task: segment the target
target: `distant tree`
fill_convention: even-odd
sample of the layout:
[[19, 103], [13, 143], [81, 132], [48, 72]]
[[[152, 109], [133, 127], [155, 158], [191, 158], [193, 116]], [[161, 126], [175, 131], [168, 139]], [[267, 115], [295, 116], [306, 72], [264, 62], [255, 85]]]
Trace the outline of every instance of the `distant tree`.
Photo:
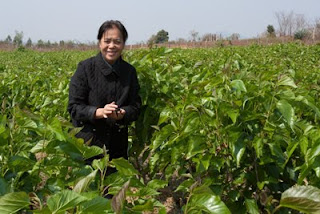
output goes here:
[[309, 35], [310, 33], [305, 29], [301, 29], [303, 30], [300, 30], [296, 32], [295, 31], [294, 38], [295, 39], [303, 40], [306, 39]]
[[22, 46], [23, 40], [22, 41], [23, 37], [23, 32], [21, 31], [22, 32], [15, 31], [15, 35], [13, 41], [13, 43], [14, 45], [20, 47], [18, 46]]
[[286, 13], [282, 11], [283, 12], [276, 12], [275, 14], [279, 27], [279, 32], [280, 36], [295, 36], [293, 35], [297, 32], [301, 32], [300, 33], [304, 30], [308, 28], [308, 24], [304, 15], [302, 14], [296, 14], [292, 11], [288, 13]]
[[217, 39], [217, 35], [215, 34], [209, 33], [207, 33], [203, 35], [201, 39], [201, 41], [210, 41], [210, 42], [218, 40]]
[[319, 18], [315, 19], [315, 20], [312, 32], [312, 39], [315, 40], [320, 40], [320, 18]]
[[178, 38], [176, 41], [176, 42], [181, 43], [186, 43], [188, 41], [186, 39], [182, 38]]
[[231, 40], [239, 40], [240, 38], [240, 34], [238, 33], [235, 33], [231, 34], [232, 35], [228, 38]]
[[62, 40], [59, 42], [59, 46], [64, 46], [65, 44], [64, 40]]
[[32, 42], [31, 38], [28, 38], [27, 42], [26, 43], [26, 47], [31, 47], [32, 46]]
[[5, 40], [5, 43], [11, 44], [12, 43], [12, 39], [10, 35], [9, 34]]
[[273, 26], [274, 25], [268, 25], [267, 28], [267, 33], [269, 37], [274, 37], [275, 35], [275, 30]]
[[155, 43], [164, 43], [169, 41], [169, 34], [168, 32], [164, 30], [160, 30], [156, 35]]
[[309, 24], [308, 23], [306, 20], [305, 16], [302, 14], [295, 14], [294, 25], [294, 32], [296, 32], [307, 29]]
[[45, 45], [44, 41], [40, 39], [40, 40], [37, 41], [37, 47], [41, 48], [45, 46]]
[[156, 43], [156, 35], [152, 35], [148, 40], [147, 43], [150, 47], [151, 46]]
[[190, 31], [190, 33], [192, 41], [194, 41], [194, 42], [199, 40], [200, 39], [199, 36], [199, 32], [198, 32], [194, 30]]
[[156, 35], [152, 35], [149, 39], [147, 43], [149, 44], [147, 45], [157, 44], [164, 43], [169, 41], [169, 34], [168, 32], [164, 30], [160, 30]]

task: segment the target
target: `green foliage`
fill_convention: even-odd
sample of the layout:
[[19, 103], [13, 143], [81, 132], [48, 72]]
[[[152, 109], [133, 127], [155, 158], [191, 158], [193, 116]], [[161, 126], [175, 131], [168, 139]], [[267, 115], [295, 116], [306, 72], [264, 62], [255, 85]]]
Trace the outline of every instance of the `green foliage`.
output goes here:
[[168, 32], [164, 30], [160, 30], [156, 35], [151, 36], [151, 37], [148, 42], [149, 44], [152, 43], [159, 44], [164, 43], [169, 41], [169, 34]]
[[[307, 203], [317, 206], [318, 199], [306, 196], [316, 194], [318, 189], [290, 189], [297, 184], [308, 184], [318, 188], [320, 184], [320, 117], [319, 86], [320, 46], [306, 46], [295, 44], [282, 45], [237, 47], [221, 47], [213, 49], [192, 49], [188, 50], [160, 48], [128, 51], [124, 57], [137, 68], [143, 105], [139, 119], [130, 129], [130, 161], [120, 158], [111, 161], [103, 148], [91, 147], [74, 136], [78, 130], [72, 127], [66, 108], [68, 100], [68, 84], [78, 62], [96, 53], [90, 52], [63, 51], [59, 52], [36, 52], [29, 50], [9, 52], [0, 52], [0, 101], [1, 108], [0, 125], [0, 203], [13, 203], [11, 213], [20, 210], [29, 211], [29, 206], [37, 213], [94, 213], [98, 212], [138, 213], [155, 210], [165, 214], [164, 202], [170, 197], [175, 205], [174, 212], [195, 213], [285, 213], [291, 209], [307, 212], [312, 211], [303, 209], [302, 204]], [[104, 158], [93, 160], [92, 166], [86, 165], [84, 160], [102, 153]], [[113, 200], [105, 199], [106, 195], [114, 195]], [[117, 172], [109, 174], [109, 170], [116, 168]]]
[[268, 25], [267, 27], [267, 31], [268, 35], [272, 37], [275, 36], [275, 30], [273, 25]]
[[282, 195], [279, 207], [288, 207], [293, 209], [298, 210], [304, 213], [319, 213], [320, 211], [320, 189], [317, 188], [312, 186], [295, 186], [285, 191]]
[[308, 37], [310, 33], [305, 29], [301, 29], [303, 30], [300, 30], [294, 33], [294, 39], [302, 40], [307, 38]]
[[13, 39], [13, 44], [18, 47], [22, 46], [23, 40], [23, 32], [21, 31], [22, 32], [15, 31], [15, 35]]

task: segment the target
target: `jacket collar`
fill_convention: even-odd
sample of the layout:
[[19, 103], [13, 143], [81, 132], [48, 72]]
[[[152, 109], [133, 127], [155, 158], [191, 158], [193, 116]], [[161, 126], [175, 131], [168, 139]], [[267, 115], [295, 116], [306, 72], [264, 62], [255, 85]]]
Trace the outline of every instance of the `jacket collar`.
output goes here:
[[106, 76], [111, 75], [109, 74], [114, 73], [118, 76], [120, 75], [120, 64], [122, 59], [120, 55], [120, 58], [112, 65], [110, 65], [103, 57], [101, 52], [99, 52], [96, 57], [98, 66], [99, 66], [99, 70]]

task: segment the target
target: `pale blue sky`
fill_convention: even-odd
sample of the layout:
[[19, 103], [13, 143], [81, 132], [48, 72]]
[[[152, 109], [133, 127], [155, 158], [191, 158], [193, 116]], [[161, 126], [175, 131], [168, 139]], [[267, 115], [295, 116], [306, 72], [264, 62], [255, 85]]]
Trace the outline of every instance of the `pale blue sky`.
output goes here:
[[147, 0], [70, 0], [1, 0], [0, 25], [0, 40], [4, 40], [8, 35], [15, 36], [15, 30], [24, 31], [24, 42], [30, 37], [34, 43], [40, 39], [47, 41], [74, 40], [82, 42], [96, 41], [96, 35], [99, 27], [103, 21], [111, 19], [117, 19], [123, 22], [129, 33], [128, 45], [148, 40], [152, 34], [156, 34], [159, 30], [164, 29], [169, 32], [169, 37], [171, 41], [180, 38], [190, 39], [190, 30], [195, 30], [201, 35], [208, 33], [222, 33], [226, 34], [239, 33], [242, 38], [247, 37], [255, 37], [265, 31], [268, 24], [272, 24], [276, 28], [278, 27], [274, 12], [288, 12], [292, 11], [297, 14], [304, 14], [309, 22], [314, 22], [315, 18], [320, 18], [320, 0], [209, 0], [161, 0], [157, 1]]

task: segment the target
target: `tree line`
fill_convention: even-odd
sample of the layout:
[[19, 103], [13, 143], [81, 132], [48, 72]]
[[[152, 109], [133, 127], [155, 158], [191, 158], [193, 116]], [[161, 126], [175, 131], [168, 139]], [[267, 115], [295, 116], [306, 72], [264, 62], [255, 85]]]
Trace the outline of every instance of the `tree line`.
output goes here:
[[[282, 11], [275, 13], [275, 17], [278, 25], [277, 29], [271, 24], [267, 25], [265, 31], [259, 36], [262, 38], [290, 37], [294, 39], [320, 41], [320, 18], [316, 18], [314, 22], [310, 23], [303, 14], [297, 14], [292, 11], [287, 13]], [[45, 41], [41, 39], [34, 43], [29, 37], [25, 44], [23, 40], [24, 35], [22, 31], [16, 31], [13, 39], [9, 34], [4, 41], [0, 41], [0, 46], [1, 44], [10, 45], [16, 47], [25, 47], [29, 48], [33, 47], [38, 48], [65, 47], [63, 48], [86, 47], [96, 47], [96, 42], [87, 43], [83, 43], [75, 41], [70, 40], [66, 41], [62, 40], [58, 42], [50, 42], [49, 40]], [[240, 33], [233, 33], [228, 36], [223, 36], [222, 34], [212, 33], [206, 33], [201, 36], [198, 31], [193, 30], [188, 34], [190, 34], [188, 39], [183, 38], [179, 38], [172, 42], [177, 43], [200, 42], [212, 42], [220, 40], [230, 40], [232, 41], [240, 39]], [[167, 43], [169, 42], [169, 34], [170, 33], [163, 29], [152, 35], [146, 42], [142, 42], [142, 44], [147, 44], [149, 45]]]

